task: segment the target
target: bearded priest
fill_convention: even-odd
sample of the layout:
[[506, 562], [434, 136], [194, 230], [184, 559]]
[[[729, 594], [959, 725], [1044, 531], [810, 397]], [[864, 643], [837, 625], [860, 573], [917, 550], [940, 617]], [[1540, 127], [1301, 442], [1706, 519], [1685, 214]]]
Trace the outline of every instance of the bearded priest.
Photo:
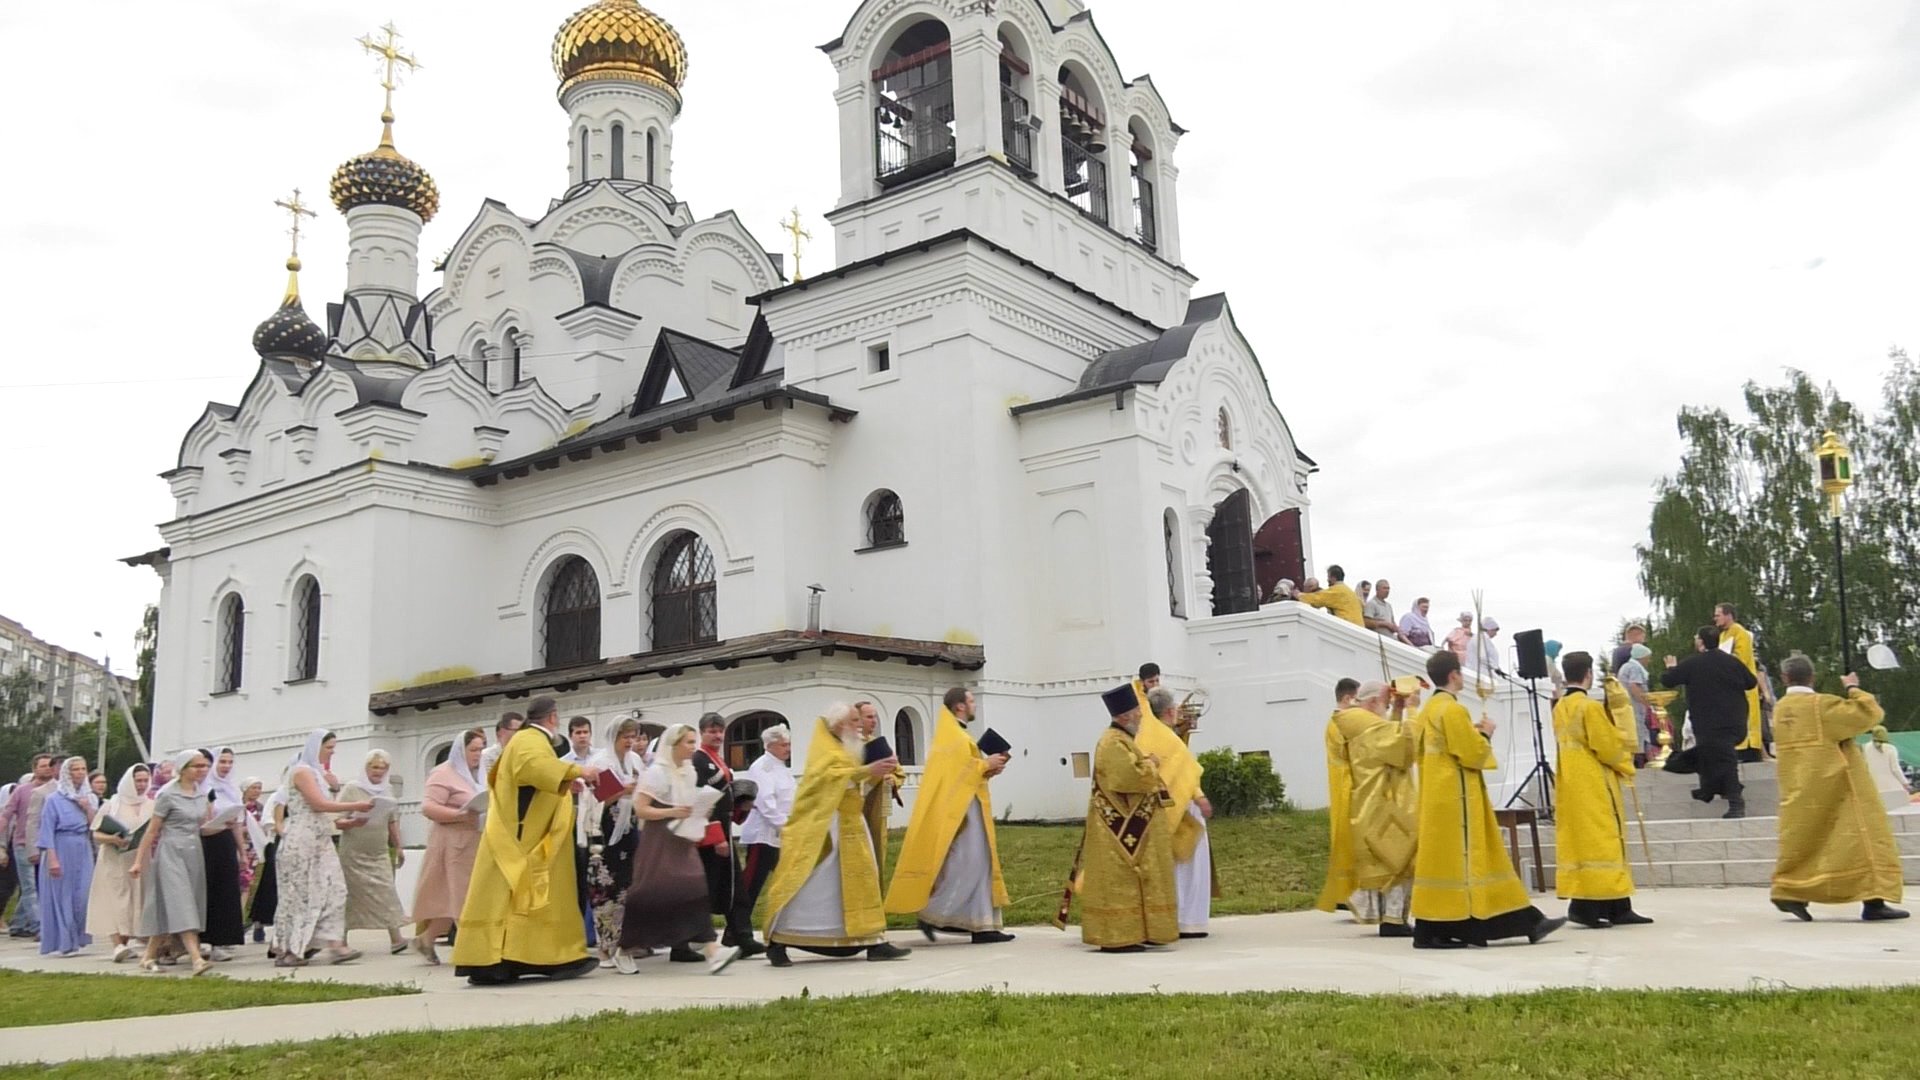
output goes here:
[[886, 942], [879, 866], [887, 835], [888, 800], [898, 764], [895, 756], [866, 763], [858, 713], [848, 704], [836, 703], [818, 720], [808, 750], [807, 759], [781, 839], [781, 860], [765, 890], [768, 959], [774, 967], [791, 966], [790, 948], [838, 958], [865, 952], [872, 962], [902, 959], [912, 951]]
[[1004, 770], [1011, 756], [1005, 752], [986, 755], [963, 727], [975, 712], [974, 693], [956, 686], [946, 692], [911, 817], [885, 903], [887, 914], [916, 914], [918, 928], [930, 943], [938, 933], [967, 934], [974, 945], [1011, 941], [1014, 936], [1002, 931], [1003, 910], [1009, 903], [999, 864], [988, 782]]
[[[1080, 895], [1082, 940], [1106, 953], [1141, 952], [1146, 945], [1165, 945], [1178, 941], [1177, 900], [1174, 880], [1172, 799], [1163, 787], [1158, 759], [1135, 744], [1143, 714], [1133, 686], [1123, 684], [1101, 695], [1112, 722], [1096, 744], [1092, 766], [1092, 788], [1078, 865], [1069, 885]], [[1062, 914], [1055, 924], [1065, 926]]]

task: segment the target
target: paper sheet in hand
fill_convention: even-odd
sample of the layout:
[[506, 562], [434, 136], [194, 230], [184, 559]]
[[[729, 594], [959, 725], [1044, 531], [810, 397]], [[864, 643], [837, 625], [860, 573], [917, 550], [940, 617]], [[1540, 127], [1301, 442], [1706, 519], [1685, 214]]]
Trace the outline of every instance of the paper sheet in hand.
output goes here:
[[201, 826], [200, 831], [202, 835], [214, 835], [233, 826], [244, 812], [243, 808], [238, 805], [233, 805], [215, 815]]
[[993, 729], [989, 728], [983, 733], [978, 742], [979, 747], [983, 754], [990, 757], [1002, 753], [1009, 753], [1011, 749], [1010, 743]]
[[390, 796], [377, 796], [369, 800], [374, 804], [372, 809], [359, 815], [367, 819], [370, 824], [384, 824], [397, 811], [398, 801]]
[[690, 841], [698, 842], [704, 838], [711, 813], [722, 793], [716, 788], [702, 786], [695, 789], [690, 803], [691, 813], [687, 818], [672, 820], [670, 827], [675, 834]]
[[489, 794], [487, 790], [481, 790], [461, 808], [464, 812], [476, 814], [484, 814], [488, 808]]
[[252, 850], [257, 857], [262, 855], [270, 840], [266, 830], [260, 821], [248, 812], [242, 817]]

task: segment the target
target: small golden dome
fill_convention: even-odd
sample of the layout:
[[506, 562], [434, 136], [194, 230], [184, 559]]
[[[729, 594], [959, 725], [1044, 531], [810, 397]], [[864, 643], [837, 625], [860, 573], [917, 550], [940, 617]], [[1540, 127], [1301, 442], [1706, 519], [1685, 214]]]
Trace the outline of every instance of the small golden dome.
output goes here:
[[386, 127], [380, 145], [373, 150], [350, 158], [336, 169], [330, 181], [330, 196], [335, 206], [343, 213], [357, 206], [372, 204], [390, 205], [410, 210], [424, 222], [430, 220], [437, 211], [439, 196], [435, 182], [426, 170], [397, 151], [392, 142], [391, 119], [384, 117]]
[[555, 37], [551, 56], [562, 94], [582, 82], [606, 79], [653, 83], [678, 97], [678, 90], [685, 80], [688, 56], [684, 42], [668, 22], [634, 0], [598, 0], [565, 20]]

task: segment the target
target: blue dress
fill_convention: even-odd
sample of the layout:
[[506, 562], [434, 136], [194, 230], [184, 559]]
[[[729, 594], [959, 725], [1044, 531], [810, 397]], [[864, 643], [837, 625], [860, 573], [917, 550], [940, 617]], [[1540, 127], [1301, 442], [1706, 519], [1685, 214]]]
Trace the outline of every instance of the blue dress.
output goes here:
[[85, 929], [88, 900], [92, 881], [94, 857], [91, 840], [92, 799], [84, 808], [65, 796], [52, 792], [44, 801], [36, 844], [38, 849], [55, 853], [62, 872], [56, 879], [48, 870], [48, 859], [43, 855], [38, 867], [38, 898], [40, 922], [40, 951], [43, 955], [76, 951], [92, 942]]

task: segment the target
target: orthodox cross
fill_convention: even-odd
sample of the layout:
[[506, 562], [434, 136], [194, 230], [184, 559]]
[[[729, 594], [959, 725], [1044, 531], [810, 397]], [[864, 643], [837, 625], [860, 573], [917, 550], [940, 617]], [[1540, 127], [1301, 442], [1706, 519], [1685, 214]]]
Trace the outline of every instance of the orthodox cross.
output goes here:
[[290, 197], [274, 201], [274, 205], [287, 211], [291, 219], [291, 225], [289, 232], [291, 243], [290, 261], [297, 261], [302, 217], [314, 218], [318, 215], [300, 200], [300, 189], [294, 188]]
[[794, 264], [792, 279], [797, 282], [802, 279], [801, 268], [802, 240], [811, 240], [811, 234], [803, 227], [799, 209], [795, 205], [789, 218], [779, 223], [779, 227], [790, 234], [792, 239]]
[[415, 71], [421, 66], [415, 57], [399, 50], [398, 43], [401, 36], [390, 20], [378, 30], [383, 36], [377, 40], [371, 32], [357, 40], [364, 50], [381, 58], [384, 70], [381, 85], [386, 93], [382, 120], [392, 123], [391, 96], [397, 85], [398, 68], [403, 67], [409, 72]]

